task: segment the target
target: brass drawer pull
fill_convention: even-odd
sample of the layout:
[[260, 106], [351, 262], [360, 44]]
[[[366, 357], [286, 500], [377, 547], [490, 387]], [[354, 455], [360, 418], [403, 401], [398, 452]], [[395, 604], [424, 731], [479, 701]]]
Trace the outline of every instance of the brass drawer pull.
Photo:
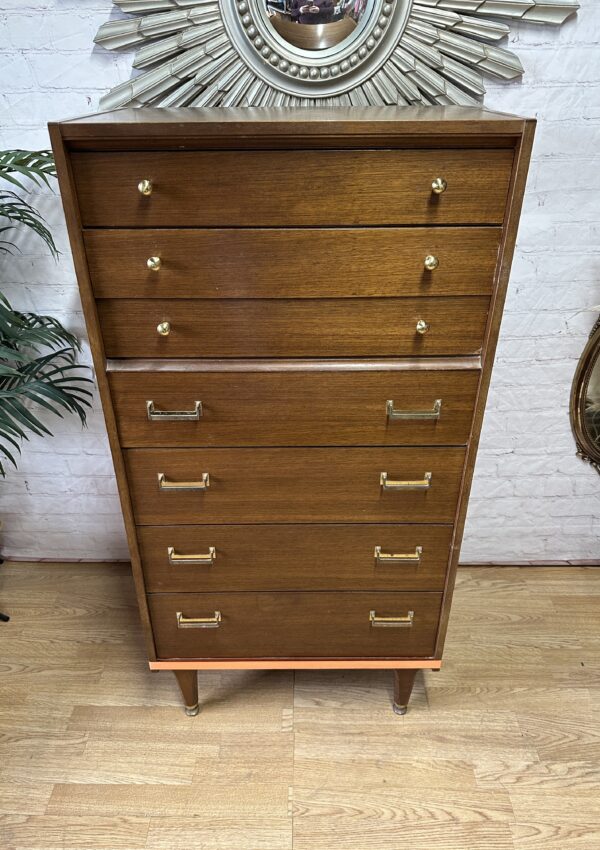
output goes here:
[[162, 265], [162, 261], [160, 257], [156, 256], [152, 256], [147, 259], [146, 264], [148, 269], [152, 271], [157, 272], [161, 269]]
[[186, 481], [176, 482], [167, 480], [164, 473], [158, 473], [158, 481], [159, 489], [163, 491], [203, 491], [209, 488], [210, 484], [209, 472], [203, 472], [200, 481]]
[[207, 554], [179, 554], [175, 552], [174, 547], [170, 546], [167, 548], [169, 564], [174, 565], [213, 565], [216, 558], [216, 551], [215, 547], [209, 546]]
[[442, 177], [437, 177], [432, 181], [431, 188], [434, 194], [439, 195], [443, 194], [447, 189], [448, 184], [446, 180]]
[[144, 196], [150, 196], [153, 190], [153, 186], [152, 182], [148, 179], [142, 179], [138, 184], [138, 191]]
[[166, 411], [157, 410], [153, 400], [146, 401], [148, 419], [151, 421], [198, 421], [202, 415], [202, 402], [197, 399], [194, 403], [194, 409], [189, 411], [165, 410]]
[[414, 611], [409, 611], [406, 617], [379, 617], [373, 609], [369, 613], [369, 619], [372, 627], [390, 628], [401, 627], [413, 627]]
[[431, 410], [418, 411], [402, 410], [394, 409], [394, 400], [387, 400], [386, 404], [387, 416], [390, 421], [405, 420], [438, 420], [440, 416], [442, 404], [442, 399], [436, 399]]
[[436, 270], [439, 266], [439, 259], [434, 255], [427, 255], [424, 260], [424, 268], [428, 271], [432, 271]]
[[387, 472], [382, 472], [380, 476], [380, 484], [383, 490], [427, 490], [431, 487], [432, 473], [430, 472], [425, 472], [423, 480], [407, 480], [403, 481], [389, 480], [388, 481]]
[[156, 329], [159, 335], [163, 336], [167, 336], [170, 334], [171, 328], [170, 322], [164, 321], [158, 324]]
[[419, 565], [423, 549], [421, 546], [417, 546], [414, 553], [398, 554], [384, 553], [380, 546], [375, 546], [374, 555], [376, 563], [381, 564], [408, 563]]
[[206, 629], [219, 627], [221, 622], [221, 611], [215, 611], [213, 617], [205, 618], [189, 618], [184, 616], [182, 612], [176, 612], [177, 628], [182, 629], [202, 628]]
[[425, 320], [419, 319], [415, 327], [416, 332], [421, 335], [425, 334], [430, 330], [430, 326]]

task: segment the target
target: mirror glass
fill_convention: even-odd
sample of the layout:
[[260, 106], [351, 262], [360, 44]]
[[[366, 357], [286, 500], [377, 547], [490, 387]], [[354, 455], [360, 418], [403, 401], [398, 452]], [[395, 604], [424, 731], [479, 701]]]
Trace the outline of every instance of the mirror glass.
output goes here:
[[600, 352], [597, 352], [591, 364], [583, 401], [583, 425], [588, 439], [600, 455]]
[[306, 50], [317, 51], [335, 47], [357, 35], [366, 22], [376, 0], [298, 0], [266, 0], [266, 13], [273, 28], [282, 39], [291, 46]]

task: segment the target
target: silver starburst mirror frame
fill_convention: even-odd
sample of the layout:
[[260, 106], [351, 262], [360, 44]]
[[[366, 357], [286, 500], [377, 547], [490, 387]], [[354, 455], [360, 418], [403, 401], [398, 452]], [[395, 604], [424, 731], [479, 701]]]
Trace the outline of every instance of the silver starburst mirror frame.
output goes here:
[[[135, 17], [110, 21], [101, 26], [94, 41], [108, 49], [137, 49], [133, 65], [141, 73], [112, 90], [100, 100], [102, 109], [126, 106], [251, 106], [431, 104], [480, 104], [485, 92], [483, 74], [510, 80], [524, 73], [517, 55], [495, 44], [508, 35], [510, 26], [501, 19], [560, 25], [580, 7], [576, 0], [358, 0], [310, 0], [300, 8], [297, 0], [150, 0], [113, 0], [116, 6]], [[335, 22], [311, 26], [310, 12], [317, 18], [327, 5], [331, 22], [338, 16], [341, 24], [352, 24], [336, 44], [326, 38], [309, 50], [296, 34], [307, 33], [312, 36], [335, 29]], [[352, 21], [344, 18], [351, 7], [361, 9]]]

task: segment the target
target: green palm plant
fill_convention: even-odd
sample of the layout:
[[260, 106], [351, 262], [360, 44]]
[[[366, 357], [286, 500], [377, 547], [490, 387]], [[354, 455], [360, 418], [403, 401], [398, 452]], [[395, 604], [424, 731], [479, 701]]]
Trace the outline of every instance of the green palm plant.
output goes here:
[[[22, 441], [30, 435], [52, 435], [40, 416], [46, 411], [62, 418], [64, 412], [76, 414], [84, 426], [92, 394], [87, 387], [92, 381], [80, 373], [87, 368], [76, 363], [76, 358], [81, 349], [78, 339], [53, 317], [15, 310], [0, 292], [0, 476], [6, 477], [4, 461], [8, 460], [16, 469]], [[41, 214], [11, 188], [5, 188], [1, 181], [22, 190], [26, 189], [24, 178], [32, 180], [38, 185], [50, 185], [50, 181], [56, 174], [52, 153], [48, 151], [39, 152], [12, 150], [0, 152], [0, 254], [13, 254], [18, 248], [7, 237], [18, 227], [23, 226], [33, 230], [46, 244], [56, 260], [59, 254], [53, 238]]]

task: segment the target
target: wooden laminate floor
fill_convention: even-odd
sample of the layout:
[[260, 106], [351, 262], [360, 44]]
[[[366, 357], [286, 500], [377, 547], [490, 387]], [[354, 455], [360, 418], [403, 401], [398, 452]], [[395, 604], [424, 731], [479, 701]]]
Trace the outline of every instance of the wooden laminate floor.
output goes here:
[[443, 671], [419, 676], [408, 715], [400, 718], [391, 712], [391, 675], [379, 672], [237, 672], [200, 674], [201, 715], [185, 717], [173, 675], [147, 669], [130, 576], [123, 565], [17, 565], [0, 567], [0, 607], [12, 615], [11, 623], [0, 625], [0, 848], [6, 850], [304, 850], [599, 850], [600, 837], [600, 570], [580, 568], [471, 568], [460, 570]]

